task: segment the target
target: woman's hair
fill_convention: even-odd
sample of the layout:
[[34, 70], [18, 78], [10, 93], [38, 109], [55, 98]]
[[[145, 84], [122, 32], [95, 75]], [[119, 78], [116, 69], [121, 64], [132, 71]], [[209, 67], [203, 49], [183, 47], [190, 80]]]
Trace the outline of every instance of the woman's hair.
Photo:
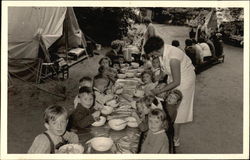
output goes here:
[[150, 111], [148, 116], [149, 118], [153, 116], [155, 116], [162, 121], [162, 128], [165, 129], [169, 126], [168, 125], [165, 112], [162, 110], [158, 108], [157, 108], [155, 109], [154, 109]]
[[179, 47], [180, 46], [180, 42], [177, 40], [173, 40], [172, 42], [172, 46]]
[[185, 45], [188, 46], [192, 46], [193, 43], [191, 39], [186, 39], [185, 41]]
[[108, 60], [109, 64], [110, 67], [112, 64], [112, 62], [109, 57], [104, 57], [99, 60], [99, 64], [100, 66], [103, 60]]
[[149, 74], [151, 77], [152, 82], [154, 82], [154, 75], [152, 71], [150, 70], [146, 70], [141, 73], [141, 78], [142, 78], [144, 74]]
[[46, 109], [44, 112], [44, 119], [45, 123], [49, 123], [49, 121], [55, 121], [59, 116], [64, 115], [68, 118], [68, 114], [67, 110], [63, 107], [58, 105], [52, 105], [47, 108]]
[[152, 36], [154, 37], [150, 37], [146, 42], [144, 46], [144, 50], [146, 54], [148, 54], [152, 52], [152, 51], [156, 51], [160, 49], [164, 46], [164, 42], [163, 39], [157, 36]]
[[82, 77], [79, 81], [79, 83], [83, 82], [84, 81], [92, 82], [92, 78], [88, 76], [86, 76]]

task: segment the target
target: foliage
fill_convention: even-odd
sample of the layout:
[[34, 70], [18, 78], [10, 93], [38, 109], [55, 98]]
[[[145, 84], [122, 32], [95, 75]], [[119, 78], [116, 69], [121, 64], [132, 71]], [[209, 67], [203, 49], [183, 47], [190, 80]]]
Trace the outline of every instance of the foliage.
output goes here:
[[134, 10], [135, 8], [107, 7], [75, 7], [74, 10], [79, 23], [80, 27], [86, 35], [90, 37], [95, 40], [95, 41], [104, 45], [110, 45], [111, 41], [115, 40], [116, 39], [120, 39], [125, 35], [127, 34], [129, 25], [128, 19], [138, 20], [138, 16], [135, 14]]
[[176, 25], [182, 25], [186, 24], [186, 21], [192, 19], [197, 16], [198, 16], [199, 13], [205, 10], [212, 10], [209, 8], [178, 8], [180, 7], [175, 8], [171, 7], [173, 8], [156, 8], [154, 9], [155, 15], [154, 20], [158, 22], [159, 23], [170, 23]]

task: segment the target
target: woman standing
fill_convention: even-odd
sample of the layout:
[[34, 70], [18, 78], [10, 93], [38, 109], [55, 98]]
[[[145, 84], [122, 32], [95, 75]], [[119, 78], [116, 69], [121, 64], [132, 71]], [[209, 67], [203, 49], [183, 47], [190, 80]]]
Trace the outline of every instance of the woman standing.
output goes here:
[[[147, 40], [151, 37], [156, 36], [156, 32], [154, 27], [150, 18], [146, 17], [145, 19], [144, 17], [143, 23], [145, 24], [146, 28], [146, 29], [143, 36], [143, 42], [142, 46], [144, 46]], [[143, 50], [142, 49], [142, 54], [144, 54]]]
[[148, 39], [144, 47], [145, 53], [152, 57], [152, 56], [159, 57], [161, 65], [161, 69], [168, 75], [168, 85], [161, 89], [157, 88], [153, 89], [150, 94], [156, 95], [174, 89], [178, 89], [183, 93], [183, 98], [177, 112], [177, 116], [175, 122], [175, 136], [174, 140], [175, 142], [175, 146], [180, 146], [180, 128], [181, 124], [193, 121], [193, 103], [195, 88], [195, 81], [196, 75], [195, 77], [194, 67], [191, 61], [183, 51], [175, 47], [170, 45], [164, 44], [164, 41], [159, 37], [155, 36]]

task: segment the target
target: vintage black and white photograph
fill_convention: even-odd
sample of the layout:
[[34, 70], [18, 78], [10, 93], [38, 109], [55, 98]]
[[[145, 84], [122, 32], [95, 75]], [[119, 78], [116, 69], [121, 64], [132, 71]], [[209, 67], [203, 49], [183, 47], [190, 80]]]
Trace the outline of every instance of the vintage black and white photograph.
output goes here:
[[243, 154], [243, 148], [244, 72], [244, 39], [245, 7], [193, 7], [187, 6], [174, 7], [154, 6], [150, 7], [136, 6], [127, 7], [99, 6], [35, 6], [8, 6], [7, 17], [8, 28], [6, 33], [7, 41], [8, 72], [6, 97], [7, 105], [7, 154], [141, 154]]

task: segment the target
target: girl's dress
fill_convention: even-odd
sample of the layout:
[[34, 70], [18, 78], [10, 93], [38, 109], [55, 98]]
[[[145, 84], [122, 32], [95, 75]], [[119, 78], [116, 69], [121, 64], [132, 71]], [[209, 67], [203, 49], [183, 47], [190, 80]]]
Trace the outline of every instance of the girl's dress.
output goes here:
[[149, 130], [147, 134], [146, 138], [142, 145], [141, 152], [142, 153], [162, 153], [164, 154], [169, 153], [169, 145], [168, 138], [166, 134], [165, 130], [163, 130], [153, 133], [153, 132]]
[[164, 50], [163, 57], [160, 57], [160, 61], [162, 69], [162, 71], [166, 73], [168, 76], [168, 84], [173, 81], [172, 76], [170, 65], [170, 60], [172, 59], [176, 59], [180, 61], [181, 78], [180, 85], [175, 88], [178, 89], [182, 92], [183, 96], [182, 102], [181, 103], [178, 109], [177, 116], [175, 122], [176, 123], [184, 123], [189, 122], [193, 120], [193, 104], [195, 88], [195, 80], [196, 76], [194, 71], [194, 67], [190, 59], [183, 51], [177, 48], [170, 45], [165, 44], [164, 46]]

